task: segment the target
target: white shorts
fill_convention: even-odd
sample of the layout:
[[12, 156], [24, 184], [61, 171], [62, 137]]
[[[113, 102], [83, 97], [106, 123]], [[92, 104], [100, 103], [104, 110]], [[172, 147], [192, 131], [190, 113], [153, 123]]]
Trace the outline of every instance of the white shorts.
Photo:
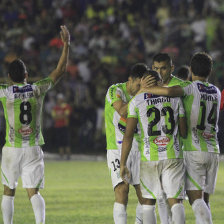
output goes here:
[[22, 182], [23, 184], [23, 188], [44, 188], [44, 167], [43, 154], [42, 150], [40, 146], [35, 146], [33, 147], [18, 148], [10, 147], [3, 147], [2, 152], [1, 174], [2, 178], [2, 183], [7, 186], [11, 189], [15, 189], [18, 184], [18, 179], [21, 175]]
[[140, 178], [142, 195], [144, 198], [155, 199], [159, 199], [164, 198], [164, 192], [167, 198], [175, 198], [182, 199], [184, 198], [185, 182], [185, 169], [183, 159], [166, 159], [168, 160], [152, 161], [141, 161], [140, 170]]
[[[119, 183], [123, 182], [122, 178], [120, 176], [120, 166], [121, 150], [107, 150], [107, 162], [110, 173], [110, 174], [112, 181], [113, 188], [115, 188]], [[131, 176], [130, 180], [128, 180], [129, 184], [133, 185], [137, 185], [140, 184], [140, 152], [137, 150], [131, 150], [127, 160], [127, 164], [126, 164]]]
[[218, 167], [219, 163], [219, 154], [207, 152], [191, 151], [184, 151], [184, 160], [186, 168], [187, 173], [186, 186], [186, 190], [202, 190], [207, 193], [211, 194], [214, 193], [216, 183]]

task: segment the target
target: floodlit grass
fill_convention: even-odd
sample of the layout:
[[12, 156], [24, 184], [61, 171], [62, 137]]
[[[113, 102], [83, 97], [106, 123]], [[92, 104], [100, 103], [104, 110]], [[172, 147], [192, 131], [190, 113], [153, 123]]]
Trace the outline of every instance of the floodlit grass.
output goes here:
[[[46, 203], [46, 223], [51, 224], [112, 224], [113, 222], [112, 213], [114, 197], [106, 162], [84, 162], [71, 161], [67, 162], [45, 162], [45, 189], [41, 191]], [[20, 182], [16, 193], [15, 204], [14, 224], [28, 224], [35, 223], [32, 208], [25, 191], [21, 186], [21, 182]], [[221, 161], [215, 193], [211, 198], [211, 205], [214, 224], [223, 224], [224, 216], [224, 177], [224, 163]], [[135, 209], [137, 202], [133, 187], [130, 190], [129, 204], [127, 209], [128, 215], [128, 224], [134, 224], [135, 216]], [[193, 214], [191, 208], [186, 200], [184, 204], [186, 213], [186, 223], [191, 224], [195, 223]], [[2, 214], [0, 214], [0, 223], [2, 223]], [[0, 192], [2, 195], [2, 187]]]

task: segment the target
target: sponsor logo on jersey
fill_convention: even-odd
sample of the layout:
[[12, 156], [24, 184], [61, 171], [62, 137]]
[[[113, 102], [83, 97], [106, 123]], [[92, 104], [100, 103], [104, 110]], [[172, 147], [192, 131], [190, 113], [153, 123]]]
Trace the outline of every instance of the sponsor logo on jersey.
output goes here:
[[158, 136], [158, 137], [153, 140], [153, 141], [157, 146], [162, 147], [167, 146], [170, 141], [170, 138], [169, 138], [165, 136]]
[[144, 93], [144, 100], [151, 98], [151, 95], [153, 94], [148, 93]]
[[17, 86], [13, 86], [13, 93], [22, 93], [34, 91], [33, 90], [31, 85], [27, 85], [22, 87]]
[[166, 151], [167, 148], [165, 147], [158, 147], [157, 151], [158, 149], [158, 152], [162, 152]]
[[24, 136], [29, 136], [33, 131], [33, 129], [29, 127], [22, 127], [22, 128], [18, 130], [21, 135]]
[[209, 94], [216, 94], [217, 92], [217, 90], [215, 86], [207, 86], [203, 84], [199, 83], [197, 83], [198, 90], [201, 92], [203, 92]]
[[[125, 132], [126, 128], [126, 124], [127, 120], [125, 118], [121, 117], [119, 123], [118, 124], [118, 128], [123, 134]], [[134, 131], [135, 134], [139, 133], [138, 132], [137, 126]]]

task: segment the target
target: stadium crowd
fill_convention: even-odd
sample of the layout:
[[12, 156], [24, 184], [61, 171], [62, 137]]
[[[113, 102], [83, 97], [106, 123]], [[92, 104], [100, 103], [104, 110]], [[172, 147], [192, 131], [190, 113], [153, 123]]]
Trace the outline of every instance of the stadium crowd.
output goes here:
[[[107, 0], [2, 0], [0, 6], [0, 23], [1, 27], [0, 46], [0, 71], [2, 83], [7, 77], [7, 64], [18, 57], [22, 58], [29, 68], [30, 81], [34, 81], [46, 76], [56, 63], [59, 57], [62, 43], [58, 34], [58, 27], [62, 24], [66, 24], [71, 32], [71, 50], [69, 63], [66, 76], [58, 86], [47, 94], [45, 104], [43, 129], [46, 143], [45, 150], [52, 152], [56, 151], [54, 142], [54, 123], [52, 115], [52, 111], [56, 103], [57, 94], [63, 94], [66, 102], [72, 107], [69, 126], [71, 137], [71, 147], [73, 153], [96, 153], [105, 151], [104, 114], [104, 102], [107, 89], [112, 83], [122, 82], [127, 80], [129, 69], [135, 62], [143, 62], [151, 66], [152, 56], [159, 52], [166, 52], [171, 56], [176, 68], [189, 63], [192, 54], [198, 51], [206, 51], [211, 55], [214, 61], [213, 75], [209, 81], [223, 90], [224, 86], [224, 77], [223, 73], [224, 63], [224, 50], [223, 46], [224, 38], [224, 25], [222, 21], [224, 17], [224, 1], [218, 0]], [[224, 117], [222, 112], [220, 119], [220, 129], [219, 136], [224, 136]], [[1, 109], [1, 133], [4, 129], [3, 113]], [[224, 139], [220, 138], [221, 151], [224, 152]]]

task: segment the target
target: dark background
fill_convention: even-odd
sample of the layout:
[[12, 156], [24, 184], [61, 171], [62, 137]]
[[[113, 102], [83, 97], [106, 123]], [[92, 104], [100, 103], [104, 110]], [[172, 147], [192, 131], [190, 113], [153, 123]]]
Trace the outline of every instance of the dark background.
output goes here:
[[[19, 56], [27, 65], [31, 83], [47, 76], [56, 66], [61, 53], [61, 44], [59, 35], [60, 25], [64, 24], [69, 28], [71, 35], [71, 47], [69, 64], [67, 73], [57, 86], [47, 94], [44, 105], [43, 124], [43, 132], [46, 143], [43, 150], [51, 152], [57, 152], [54, 137], [54, 131], [51, 110], [55, 104], [57, 93], [63, 93], [67, 102], [72, 106], [73, 110], [70, 120], [71, 146], [73, 153], [80, 153], [97, 154], [105, 152], [105, 135], [103, 114], [105, 97], [107, 89], [112, 83], [122, 82], [127, 80], [130, 67], [137, 62], [144, 62], [151, 66], [152, 55], [159, 52], [167, 52], [173, 59], [176, 69], [182, 65], [188, 65], [192, 54], [198, 51], [206, 51], [211, 55], [214, 61], [214, 69], [209, 81], [216, 85], [222, 90], [224, 86], [224, 77], [223, 72], [224, 62], [224, 1], [219, 0], [100, 0], [0, 0], [0, 25], [1, 29], [0, 40], [0, 66], [1, 82], [6, 82], [7, 76], [7, 64]], [[224, 118], [223, 111], [220, 115], [220, 130], [219, 134], [221, 149], [224, 153]], [[0, 109], [0, 143], [4, 144], [4, 126], [3, 111]]]

